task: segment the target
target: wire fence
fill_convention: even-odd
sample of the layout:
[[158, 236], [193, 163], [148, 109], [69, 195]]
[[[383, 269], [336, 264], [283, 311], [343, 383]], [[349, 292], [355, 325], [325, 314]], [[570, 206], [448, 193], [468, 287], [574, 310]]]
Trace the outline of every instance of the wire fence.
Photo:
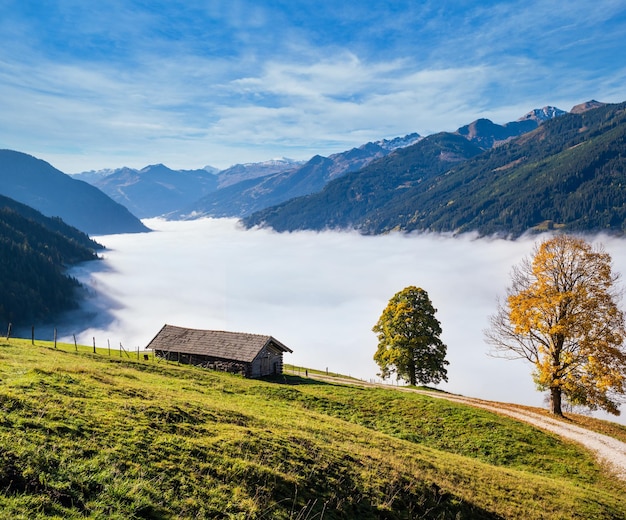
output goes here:
[[[113, 357], [143, 361], [153, 361], [155, 356], [153, 350], [147, 350], [138, 346], [134, 348], [126, 348], [121, 341], [118, 346], [112, 348], [110, 340], [106, 339], [106, 346], [98, 342], [96, 336], [92, 337], [92, 341], [90, 345], [78, 344], [76, 334], [72, 334], [73, 343], [58, 341], [58, 332], [57, 328], [53, 328], [52, 339], [38, 339], [36, 336], [35, 326], [31, 326], [31, 332], [30, 343], [34, 346], [38, 345], [40, 346], [51, 347], [58, 350], [88, 353]], [[5, 341], [10, 342], [11, 339], [18, 339], [22, 341], [28, 341], [27, 337], [13, 338], [12, 334], [14, 330], [12, 323], [8, 323]]]

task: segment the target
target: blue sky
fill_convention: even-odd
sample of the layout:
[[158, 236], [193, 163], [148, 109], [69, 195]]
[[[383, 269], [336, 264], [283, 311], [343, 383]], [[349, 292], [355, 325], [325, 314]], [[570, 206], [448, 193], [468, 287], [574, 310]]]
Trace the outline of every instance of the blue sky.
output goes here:
[[516, 119], [532, 109], [551, 104], [565, 110], [590, 98], [612, 103], [626, 100], [626, 2], [622, 0], [571, 0], [564, 4], [549, 0], [499, 1], [362, 1], [136, 0], [0, 0], [0, 147], [27, 152], [48, 161], [66, 173], [120, 166], [140, 167], [160, 162], [174, 168], [198, 168], [208, 164], [223, 168], [236, 163], [260, 161], [279, 156], [305, 160], [316, 154], [328, 155], [369, 141], [417, 132], [423, 135], [443, 130], [451, 131], [482, 116], [501, 123]]

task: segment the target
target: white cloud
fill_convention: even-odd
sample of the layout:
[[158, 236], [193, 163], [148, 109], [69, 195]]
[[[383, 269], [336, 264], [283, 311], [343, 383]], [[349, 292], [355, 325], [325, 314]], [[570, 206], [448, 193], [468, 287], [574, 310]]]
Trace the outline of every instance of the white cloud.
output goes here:
[[[270, 63], [260, 77], [235, 80], [232, 85], [249, 100], [251, 104], [228, 106], [218, 109], [220, 116], [218, 127], [220, 132], [241, 137], [249, 142], [313, 142], [326, 149], [329, 143], [341, 142], [344, 147], [359, 145], [368, 140], [400, 135], [415, 131], [426, 133], [443, 130], [452, 130], [474, 119], [477, 111], [477, 101], [489, 86], [490, 70], [480, 67], [416, 70], [415, 65], [406, 59], [366, 64], [350, 53], [330, 59], [318, 61], [309, 65], [280, 63]], [[436, 96], [437, 104], [431, 103]]]
[[[279, 234], [265, 229], [242, 230], [235, 220], [204, 220], [182, 222], [146, 221], [156, 232], [146, 234], [105, 236], [98, 239], [109, 248], [103, 262], [87, 263], [74, 273], [95, 292], [80, 315], [58, 325], [60, 334], [70, 338], [75, 332], [83, 344], [90, 344], [94, 336], [99, 345], [122, 343], [126, 348], [144, 347], [163, 324], [274, 335], [295, 351], [285, 361], [312, 368], [327, 369], [367, 379], [375, 378], [378, 369], [372, 359], [377, 343], [371, 329], [394, 293], [410, 285], [422, 286], [429, 294], [443, 328], [442, 340], [448, 345], [449, 383], [440, 386], [448, 391], [481, 398], [543, 406], [543, 395], [534, 390], [530, 366], [522, 362], [490, 358], [483, 335], [489, 316], [495, 312], [497, 296], [503, 296], [510, 281], [510, 270], [532, 251], [535, 240], [528, 238], [512, 241], [461, 236], [391, 234], [382, 236], [362, 236], [352, 232], [299, 232]], [[626, 274], [626, 240], [598, 237], [614, 259], [616, 271]]]
[[150, 11], [122, 1], [112, 8], [77, 9], [74, 2], [58, 4], [48, 13], [52, 21], [7, 13], [0, 23], [0, 111], [3, 115], [0, 145], [32, 153], [67, 171], [164, 162], [173, 167], [197, 167], [210, 163], [224, 168], [235, 162], [262, 160], [278, 154], [301, 159], [338, 152], [371, 140], [417, 131], [423, 134], [454, 129], [481, 116], [503, 123], [548, 103], [565, 109], [591, 98], [620, 102], [624, 96], [624, 67], [616, 60], [623, 38], [621, 2], [602, 0], [588, 13], [586, 2], [574, 1], [555, 19], [553, 2], [539, 0], [529, 3], [511, 2], [481, 7], [432, 2], [398, 7], [377, 6], [364, 10], [362, 4], [344, 4], [321, 11], [305, 2], [280, 8], [245, 2], [207, 2], [166, 3]]
[[[144, 346], [164, 323], [201, 328], [213, 328], [275, 335], [296, 351], [287, 361], [367, 378], [374, 378], [377, 370], [372, 358], [377, 342], [371, 330], [391, 295], [408, 285], [418, 285], [427, 290], [438, 312], [451, 359], [449, 390], [477, 396], [536, 403], [541, 399], [533, 392], [527, 367], [487, 358], [482, 335], [488, 315], [494, 310], [496, 295], [505, 288], [510, 267], [532, 248], [529, 241], [473, 240], [469, 236], [456, 239], [430, 235], [364, 237], [354, 233], [303, 233], [279, 234], [266, 230], [240, 230], [233, 220], [202, 220], [191, 222], [148, 222], [159, 231], [150, 234], [109, 236], [99, 239], [112, 249], [106, 253], [104, 263], [93, 263], [94, 273], [77, 273], [107, 298], [91, 302], [105, 307], [98, 315], [109, 314], [112, 322], [82, 332], [65, 325], [66, 335], [78, 332], [81, 340], [89, 344], [94, 335], [101, 344], [108, 339], [115, 345], [121, 342], [128, 347]], [[511, 374], [516, 374], [515, 383], [511, 384]]]

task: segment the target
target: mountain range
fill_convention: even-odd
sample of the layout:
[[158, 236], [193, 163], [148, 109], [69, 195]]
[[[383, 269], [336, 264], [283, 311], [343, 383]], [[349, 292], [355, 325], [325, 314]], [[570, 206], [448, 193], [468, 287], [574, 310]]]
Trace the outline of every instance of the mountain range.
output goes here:
[[209, 166], [199, 170], [172, 170], [161, 164], [148, 166], [140, 170], [128, 168], [85, 172], [73, 175], [78, 179], [91, 183], [119, 203], [124, 205], [140, 218], [166, 216], [171, 219], [192, 219], [206, 216], [219, 217], [240, 217], [291, 198], [319, 191], [327, 182], [348, 172], [358, 170], [373, 160], [385, 156], [397, 148], [410, 145], [421, 138], [416, 133], [393, 139], [385, 139], [327, 157], [316, 156], [306, 162], [280, 158], [257, 163], [236, 164], [224, 170], [217, 170]]
[[173, 218], [186, 219], [206, 216], [219, 217], [242, 217], [264, 208], [272, 206], [293, 198], [319, 191], [330, 181], [352, 171], [357, 171], [376, 159], [383, 157], [397, 149], [417, 142], [421, 137], [415, 133], [400, 138], [367, 143], [357, 148], [325, 157], [317, 155], [305, 163], [261, 176], [246, 179], [206, 195], [181, 211], [169, 216]]
[[342, 228], [355, 228], [364, 233], [383, 233], [391, 230], [472, 231], [516, 236], [528, 230], [549, 228], [622, 230], [620, 189], [606, 177], [621, 174], [620, 105], [606, 105], [593, 100], [576, 106], [568, 113], [550, 106], [532, 110], [517, 120], [501, 125], [482, 118], [452, 131], [422, 137], [415, 133], [399, 138], [374, 142], [326, 157], [318, 155], [303, 163], [282, 158], [260, 163], [239, 164], [222, 171], [208, 166], [195, 170], [174, 170], [158, 163], [139, 170], [128, 168], [87, 172], [69, 177], [43, 161], [19, 152], [0, 150], [0, 192], [51, 216], [57, 216], [85, 232], [97, 234], [143, 231], [147, 229], [132, 213], [140, 217], [166, 216], [171, 219], [210, 217], [242, 217], [246, 226], [268, 225], [278, 230]]
[[285, 202], [281, 205], [260, 211], [245, 219], [246, 226], [265, 225], [280, 231], [302, 229], [354, 228], [364, 233], [378, 234], [394, 230], [452, 232], [476, 231], [482, 234], [499, 234], [514, 237], [528, 231], [556, 228], [573, 231], [605, 231], [624, 233], [626, 225], [626, 103], [606, 105], [593, 101], [574, 107], [571, 112], [546, 120], [533, 130], [486, 150], [477, 145], [486, 142], [478, 137], [490, 125], [474, 124], [475, 132], [431, 135], [416, 144], [377, 161], [359, 171], [328, 183], [321, 192]]
[[219, 170], [210, 166], [195, 170], [173, 170], [162, 164], [150, 165], [139, 170], [126, 167], [78, 173], [72, 177], [88, 182], [101, 190], [115, 201], [123, 205], [140, 218], [145, 218], [177, 214], [184, 208], [190, 207], [205, 195], [219, 190], [223, 193], [227, 188], [238, 183], [278, 173], [296, 168], [303, 163], [285, 158], [280, 158], [257, 163], [236, 164], [224, 170]]
[[88, 182], [102, 191], [118, 203], [124, 206], [139, 218], [147, 218], [169, 213], [174, 211], [205, 194], [217, 189], [218, 181], [214, 173], [205, 169], [191, 170], [173, 170], [162, 164], [156, 164], [137, 170], [126, 167], [105, 172], [88, 172], [74, 175], [73, 178]]
[[[260, 163], [238, 164], [220, 172], [208, 166], [201, 170], [172, 170], [162, 165], [152, 165], [139, 170], [125, 168], [78, 174], [74, 177], [88, 181], [140, 217], [165, 216], [170, 219], [192, 219], [204, 217], [244, 217], [295, 198], [319, 192], [329, 183], [347, 174], [359, 171], [374, 162], [421, 141], [423, 137], [414, 132], [403, 137], [369, 142], [361, 146], [325, 157], [318, 155], [303, 163], [281, 158]], [[458, 129], [455, 133], [482, 150], [498, 146], [520, 135], [533, 130], [546, 121], [566, 113], [558, 108], [547, 106], [540, 109], [534, 109], [516, 121], [500, 125], [486, 119], [480, 119]]]

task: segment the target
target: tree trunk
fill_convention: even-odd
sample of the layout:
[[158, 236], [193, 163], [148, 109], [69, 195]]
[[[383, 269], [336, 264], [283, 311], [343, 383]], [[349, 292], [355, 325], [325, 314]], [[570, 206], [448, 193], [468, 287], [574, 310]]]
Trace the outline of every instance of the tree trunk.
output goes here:
[[562, 400], [562, 394], [561, 389], [557, 387], [554, 387], [550, 389], [551, 394], [550, 398], [551, 410], [553, 414], [562, 417], [563, 415], [561, 406]]
[[[416, 366], [415, 359], [412, 357], [411, 361], [409, 365], [409, 384], [413, 386], [416, 386], [417, 381], [416, 380]], [[410, 355], [414, 356], [414, 352]]]

